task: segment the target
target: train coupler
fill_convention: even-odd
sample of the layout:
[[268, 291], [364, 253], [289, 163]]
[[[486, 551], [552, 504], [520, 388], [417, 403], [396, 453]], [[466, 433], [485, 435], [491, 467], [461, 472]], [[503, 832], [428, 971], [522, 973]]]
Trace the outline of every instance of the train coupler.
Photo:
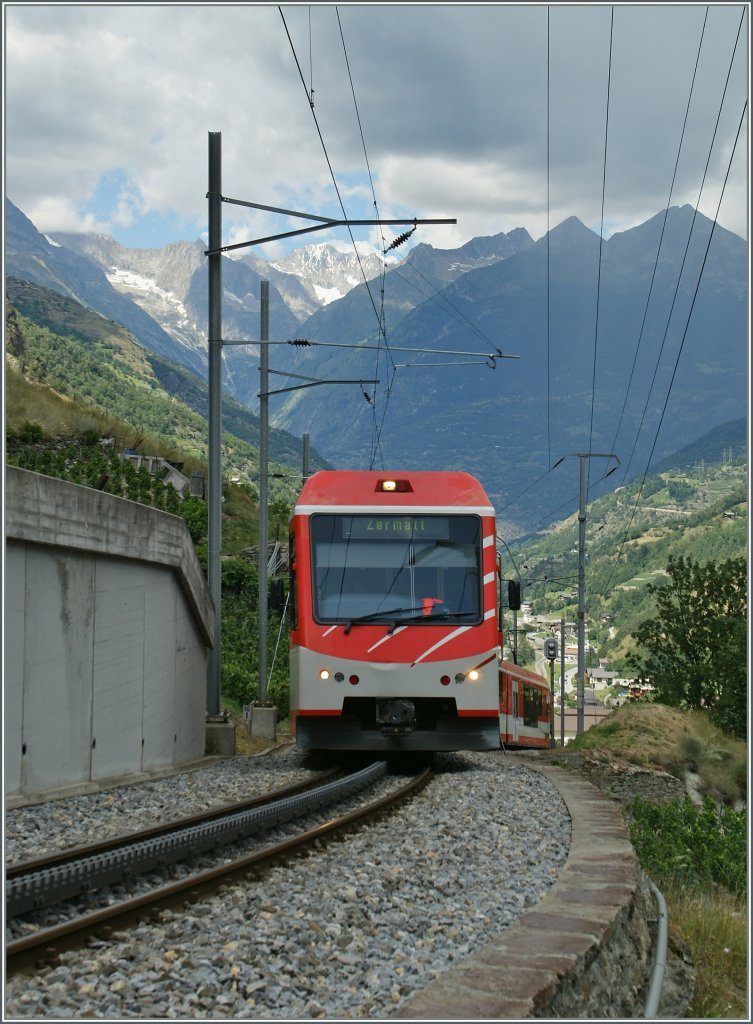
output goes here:
[[384, 735], [397, 735], [410, 733], [415, 729], [416, 721], [414, 701], [401, 699], [391, 699], [387, 700], [376, 700], [376, 723]]

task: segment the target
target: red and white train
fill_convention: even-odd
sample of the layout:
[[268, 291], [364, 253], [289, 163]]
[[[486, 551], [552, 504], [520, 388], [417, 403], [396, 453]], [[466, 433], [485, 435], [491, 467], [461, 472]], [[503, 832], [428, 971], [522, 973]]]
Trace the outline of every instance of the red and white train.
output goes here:
[[466, 472], [431, 472], [321, 471], [306, 481], [289, 521], [291, 724], [298, 748], [326, 750], [413, 751], [486, 750], [507, 746], [549, 746], [552, 729], [551, 694], [544, 678], [502, 660], [501, 581], [494, 511], [480, 483]]

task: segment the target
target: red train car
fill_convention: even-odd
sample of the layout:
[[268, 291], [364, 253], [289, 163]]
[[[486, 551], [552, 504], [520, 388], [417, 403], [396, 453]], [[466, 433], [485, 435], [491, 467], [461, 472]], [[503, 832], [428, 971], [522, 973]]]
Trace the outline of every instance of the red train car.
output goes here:
[[551, 743], [553, 724], [552, 720], [553, 706], [550, 686], [543, 676], [509, 662], [502, 661], [499, 670], [499, 721], [500, 741], [503, 747], [549, 747]]
[[501, 641], [494, 509], [478, 480], [463, 472], [410, 472], [394, 474], [371, 471], [324, 471], [314, 474], [303, 486], [290, 521], [291, 625], [291, 727], [300, 748], [399, 751], [499, 749], [498, 665]]
[[501, 577], [494, 511], [479, 481], [464, 472], [429, 472], [321, 471], [306, 481], [292, 513], [289, 527], [291, 730], [302, 749], [400, 751], [480, 750], [549, 745], [551, 733], [551, 697], [544, 678], [502, 660]]

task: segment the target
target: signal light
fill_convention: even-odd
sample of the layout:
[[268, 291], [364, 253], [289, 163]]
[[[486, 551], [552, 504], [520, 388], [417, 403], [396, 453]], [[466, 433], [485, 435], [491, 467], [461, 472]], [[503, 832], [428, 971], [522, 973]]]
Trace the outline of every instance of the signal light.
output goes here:
[[359, 675], [353, 674], [349, 676], [349, 681], [351, 685], [357, 685], [360, 681]]
[[450, 677], [447, 675], [442, 675], [440, 679], [440, 681], [441, 685], [446, 686], [450, 684]]
[[377, 492], [388, 493], [400, 492], [402, 493], [414, 491], [408, 479], [384, 479], [378, 481], [376, 488]]

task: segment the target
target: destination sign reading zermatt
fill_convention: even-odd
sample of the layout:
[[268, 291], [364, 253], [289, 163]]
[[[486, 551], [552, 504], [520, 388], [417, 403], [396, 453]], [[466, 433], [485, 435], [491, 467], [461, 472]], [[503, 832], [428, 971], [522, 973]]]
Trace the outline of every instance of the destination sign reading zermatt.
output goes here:
[[427, 539], [445, 540], [449, 538], [449, 525], [446, 517], [378, 515], [370, 516], [354, 516], [350, 523], [350, 531], [344, 523], [344, 535], [354, 539], [408, 539], [412, 537]]

